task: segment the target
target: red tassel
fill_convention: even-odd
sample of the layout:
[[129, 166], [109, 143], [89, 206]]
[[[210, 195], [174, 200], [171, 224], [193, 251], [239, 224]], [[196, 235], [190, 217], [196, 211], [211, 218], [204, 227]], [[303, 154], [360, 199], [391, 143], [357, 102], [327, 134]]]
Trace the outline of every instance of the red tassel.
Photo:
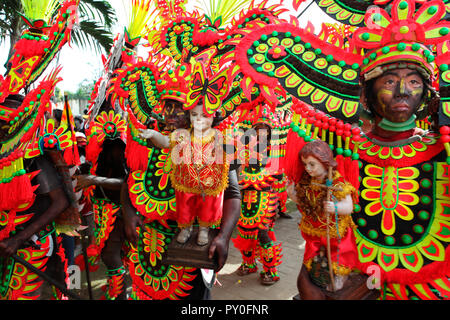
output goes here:
[[0, 241], [1, 241], [6, 238], [9, 237], [10, 232], [15, 230], [15, 225], [14, 220], [16, 215], [16, 211], [14, 210], [10, 210], [7, 215], [8, 215], [8, 222], [6, 226], [1, 230], [0, 231]]
[[24, 174], [19, 176], [14, 177], [10, 183], [4, 183], [0, 184], [0, 191], [3, 196], [0, 203], [0, 210], [12, 210], [23, 204], [28, 203], [32, 201], [34, 197], [34, 191], [31, 185], [28, 175]]
[[127, 164], [131, 171], [141, 170], [145, 171], [147, 168], [149, 156], [149, 149], [145, 146], [140, 145], [139, 143], [131, 139], [131, 135], [127, 135], [127, 142], [125, 151], [125, 155], [127, 160]]
[[282, 166], [286, 175], [289, 179], [295, 183], [299, 181], [304, 170], [304, 168], [299, 158], [299, 153], [300, 151], [306, 143], [304, 139], [291, 129], [290, 129], [288, 133], [286, 147], [286, 152], [285, 156], [283, 160]]
[[99, 154], [100, 154], [101, 150], [102, 143], [98, 142], [97, 136], [93, 136], [89, 141], [86, 147], [86, 159], [93, 164], [97, 162]]
[[239, 236], [236, 236], [238, 237], [232, 239], [234, 245], [238, 250], [243, 251], [249, 251], [257, 247], [258, 241], [260, 240], [256, 239], [245, 239]]
[[350, 166], [349, 173], [348, 182], [352, 184], [355, 189], [358, 190], [359, 188], [360, 183], [359, 180], [359, 161], [357, 160], [351, 160], [351, 164]]
[[77, 166], [81, 164], [79, 156], [79, 154], [77, 146], [75, 144], [70, 147], [65, 149], [64, 152], [64, 159], [67, 165], [72, 166]]
[[338, 155], [336, 156], [337, 168], [338, 172], [345, 178], [345, 161], [343, 155]]

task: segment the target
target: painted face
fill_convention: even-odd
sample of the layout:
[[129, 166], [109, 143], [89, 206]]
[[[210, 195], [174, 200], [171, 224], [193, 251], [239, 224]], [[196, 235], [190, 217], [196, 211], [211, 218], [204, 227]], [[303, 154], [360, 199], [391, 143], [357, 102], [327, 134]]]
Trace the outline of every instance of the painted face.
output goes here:
[[174, 100], [166, 100], [164, 105], [164, 109], [163, 113], [165, 121], [165, 130], [172, 131], [176, 129], [183, 129], [187, 128], [188, 124], [187, 117], [187, 111], [183, 110], [183, 106], [182, 103]]
[[405, 68], [403, 69], [395, 69], [387, 71], [375, 80], [373, 88], [374, 100], [374, 106], [377, 113], [381, 115], [386, 119], [392, 122], [403, 122], [409, 120], [420, 105], [424, 89], [424, 83], [419, 73], [414, 70]]
[[202, 133], [202, 134], [206, 133], [209, 129], [211, 129], [214, 118], [213, 116], [209, 116], [203, 112], [203, 104], [198, 104], [197, 106], [190, 110], [190, 120], [195, 132]]
[[306, 172], [313, 178], [317, 179], [318, 180], [324, 180], [327, 175], [327, 170], [323, 164], [317, 159], [316, 158], [311, 156], [307, 156], [306, 158], [302, 157], [302, 161], [305, 167]]

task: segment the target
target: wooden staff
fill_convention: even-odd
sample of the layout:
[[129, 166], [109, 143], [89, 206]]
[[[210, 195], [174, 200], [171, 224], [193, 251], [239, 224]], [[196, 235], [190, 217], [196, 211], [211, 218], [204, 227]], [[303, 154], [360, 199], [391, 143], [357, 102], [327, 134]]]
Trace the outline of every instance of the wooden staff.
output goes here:
[[[333, 271], [332, 266], [331, 254], [330, 233], [330, 214], [327, 213], [327, 227], [326, 231], [327, 237], [327, 255], [329, 272], [332, 290], [332, 292], [335, 292], [335, 287]], [[331, 202], [331, 196], [332, 186], [327, 186], [327, 200]], [[328, 169], [328, 181], [331, 182], [333, 177], [332, 174], [332, 168], [331, 165]]]

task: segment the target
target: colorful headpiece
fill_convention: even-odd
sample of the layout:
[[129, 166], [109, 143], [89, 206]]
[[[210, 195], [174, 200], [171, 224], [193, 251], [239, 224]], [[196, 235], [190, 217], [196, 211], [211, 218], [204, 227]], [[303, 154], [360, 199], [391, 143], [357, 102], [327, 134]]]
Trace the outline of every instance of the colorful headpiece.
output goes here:
[[192, 77], [189, 83], [189, 92], [187, 96], [185, 109], [189, 110], [193, 108], [197, 105], [201, 98], [203, 98], [203, 109], [206, 114], [213, 115], [221, 106], [222, 101], [228, 93], [230, 88], [228, 81], [228, 70], [224, 69], [214, 74], [208, 74], [207, 69], [202, 63], [196, 62], [193, 69]]
[[0, 102], [4, 101], [8, 95], [19, 93], [22, 88], [30, 86], [44, 71], [56, 54], [70, 38], [70, 34], [77, 17], [78, 0], [67, 0], [62, 3], [55, 1], [23, 1], [26, 16], [21, 16], [29, 28], [23, 32], [20, 39], [14, 46], [13, 53], [7, 64], [9, 68], [5, 77], [0, 76]]
[[191, 65], [182, 63], [184, 64], [178, 64], [174, 69], [170, 69], [161, 74], [161, 78], [157, 82], [158, 89], [160, 93], [160, 100], [171, 99], [178, 101], [182, 103], [186, 103], [187, 91], [189, 81], [191, 73]]
[[354, 35], [355, 46], [368, 49], [361, 67], [361, 75], [367, 80], [378, 76], [384, 71], [383, 66], [399, 63], [403, 64], [407, 67], [415, 68], [427, 78], [432, 78], [434, 71], [434, 63], [435, 57], [428, 45], [434, 45], [450, 38], [450, 22], [440, 21], [447, 9], [441, 0], [433, 0], [425, 3], [415, 13], [415, 0], [395, 0], [392, 5], [391, 16], [382, 8], [373, 6], [368, 9], [365, 16], [366, 27], [358, 29]]

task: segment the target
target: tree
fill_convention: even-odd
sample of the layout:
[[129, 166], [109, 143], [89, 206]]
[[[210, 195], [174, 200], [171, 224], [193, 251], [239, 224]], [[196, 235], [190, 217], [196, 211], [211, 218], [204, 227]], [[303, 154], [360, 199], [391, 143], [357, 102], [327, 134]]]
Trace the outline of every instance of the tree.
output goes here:
[[[113, 42], [113, 35], [111, 31], [112, 26], [117, 20], [115, 11], [108, 1], [104, 0], [80, 0], [79, 9], [79, 25], [75, 27], [72, 33], [72, 40], [74, 44], [84, 49], [93, 49], [99, 52], [103, 51], [109, 52]], [[22, 10], [22, 5], [20, 0], [0, 0], [0, 43], [9, 40], [10, 52], [20, 36], [25, 27], [25, 23], [21, 19], [19, 14]]]

